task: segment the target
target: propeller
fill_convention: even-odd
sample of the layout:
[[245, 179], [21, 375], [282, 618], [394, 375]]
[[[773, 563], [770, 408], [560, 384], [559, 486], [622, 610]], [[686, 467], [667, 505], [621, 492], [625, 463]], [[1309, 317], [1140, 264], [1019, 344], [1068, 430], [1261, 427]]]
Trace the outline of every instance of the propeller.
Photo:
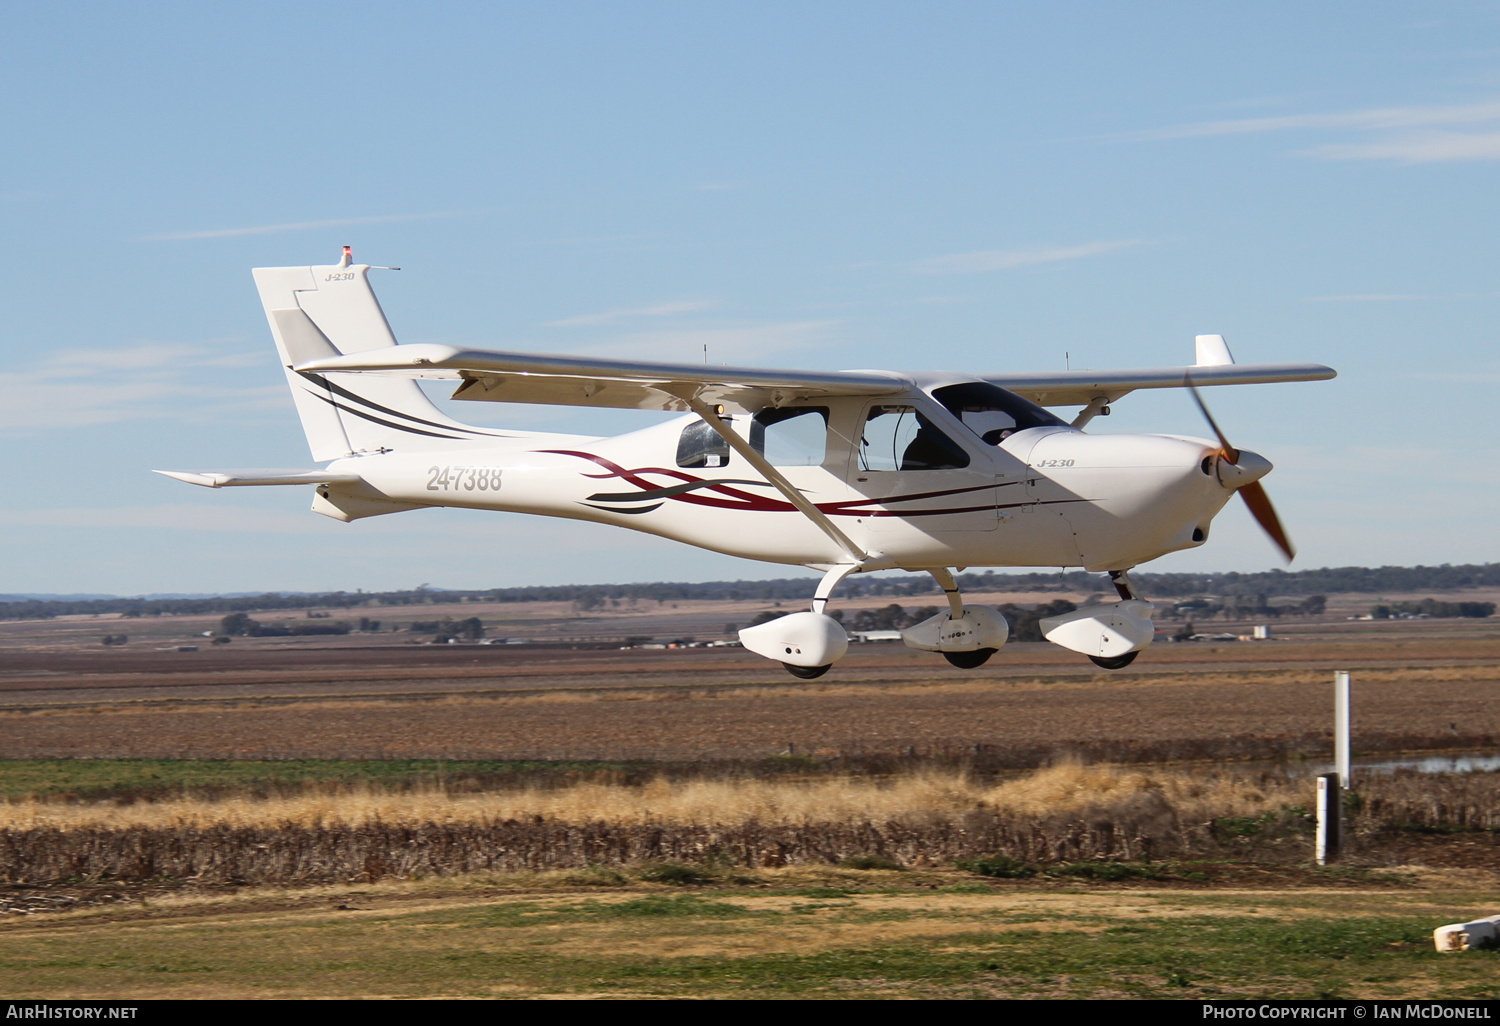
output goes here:
[[1208, 409], [1190, 375], [1183, 382], [1220, 443], [1219, 459], [1233, 467], [1238, 467], [1243, 457], [1254, 457], [1254, 461], [1264, 465], [1251, 481], [1235, 486], [1232, 477], [1224, 483], [1235, 489], [1244, 500], [1256, 522], [1284, 554], [1289, 563], [1295, 557], [1295, 550], [1264, 488], [1257, 479], [1269, 469], [1269, 464], [1256, 454], [1243, 452], [1232, 445]]

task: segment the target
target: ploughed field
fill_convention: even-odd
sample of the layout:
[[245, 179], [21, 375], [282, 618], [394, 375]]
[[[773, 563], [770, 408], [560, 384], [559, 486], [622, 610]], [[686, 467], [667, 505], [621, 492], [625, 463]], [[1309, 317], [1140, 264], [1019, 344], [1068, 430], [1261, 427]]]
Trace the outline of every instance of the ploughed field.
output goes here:
[[1125, 671], [1106, 672], [1049, 644], [1011, 644], [979, 671], [954, 670], [938, 657], [890, 644], [857, 646], [825, 679], [797, 682], [775, 665], [737, 649], [619, 650], [539, 646], [308, 646], [239, 641], [188, 653], [136, 647], [0, 646], [0, 749], [10, 758], [382, 758], [709, 761], [791, 754], [825, 758], [964, 756], [998, 768], [1042, 765], [1061, 755], [1118, 761], [1323, 757], [1331, 752], [1332, 670], [1353, 670], [1355, 745], [1361, 751], [1484, 749], [1500, 736], [1500, 631], [1479, 620], [1438, 633], [1394, 629], [1347, 640], [1309, 635], [1264, 643], [1222, 642], [1154, 646]]

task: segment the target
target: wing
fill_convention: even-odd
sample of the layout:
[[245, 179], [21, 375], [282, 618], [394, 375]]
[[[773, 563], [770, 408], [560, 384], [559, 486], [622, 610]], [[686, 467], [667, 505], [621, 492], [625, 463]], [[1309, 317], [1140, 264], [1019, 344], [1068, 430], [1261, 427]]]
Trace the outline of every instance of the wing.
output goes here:
[[[411, 344], [308, 360], [292, 368], [302, 373], [376, 373], [461, 382], [451, 398], [467, 400], [684, 411], [686, 394], [739, 413], [820, 396], [870, 396], [900, 394], [913, 387], [912, 379], [902, 374], [872, 371], [815, 372], [626, 361], [469, 349], [433, 344]], [[1336, 376], [1332, 368], [1312, 363], [1235, 364], [1221, 336], [1198, 336], [1195, 366], [1105, 371], [1073, 371], [978, 377], [1046, 406], [1105, 404], [1141, 388], [1183, 387], [1189, 379], [1198, 386], [1320, 380]]]
[[1189, 381], [1198, 386], [1324, 380], [1336, 377], [1336, 372], [1327, 366], [1309, 363], [1269, 363], [1213, 367], [1191, 366], [1111, 371], [1081, 371], [1046, 373], [1022, 373], [1000, 376], [986, 375], [982, 379], [1023, 396], [1042, 406], [1088, 405], [1101, 397], [1108, 404], [1137, 389], [1183, 387]]
[[851, 372], [784, 371], [751, 368], [609, 360], [458, 348], [434, 344], [413, 344], [300, 362], [293, 370], [308, 373], [348, 373], [381, 372], [419, 378], [461, 381], [452, 399], [684, 411], [686, 394], [734, 412], [751, 412], [799, 399], [838, 395], [882, 395], [906, 392], [912, 385], [901, 375], [867, 371]]
[[1103, 405], [1112, 402], [1137, 389], [1184, 387], [1189, 381], [1197, 386], [1326, 380], [1337, 376], [1333, 368], [1313, 363], [1295, 363], [1235, 364], [1224, 338], [1219, 335], [1200, 335], [1195, 338], [1197, 363], [1192, 366], [1104, 371], [1087, 370], [1046, 373], [1021, 373], [999, 376], [984, 376], [984, 380], [1021, 395], [1042, 406]]

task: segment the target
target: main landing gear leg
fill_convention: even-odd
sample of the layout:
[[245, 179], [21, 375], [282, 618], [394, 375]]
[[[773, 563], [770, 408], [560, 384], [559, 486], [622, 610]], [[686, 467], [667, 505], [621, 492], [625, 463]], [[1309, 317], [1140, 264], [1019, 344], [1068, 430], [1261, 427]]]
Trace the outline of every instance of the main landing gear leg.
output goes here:
[[[859, 564], [839, 564], [827, 571], [815, 590], [815, 595], [811, 603], [811, 614], [826, 620], [825, 610], [832, 593], [841, 581], [859, 569]], [[793, 676], [800, 679], [815, 679], [827, 673], [833, 662], [809, 666], [783, 661], [783, 666]], [[831, 652], [835, 659], [841, 656], [846, 648], [835, 647]], [[842, 626], [829, 622], [826, 626], [836, 629], [842, 637]]]
[[[1109, 574], [1114, 588], [1122, 600], [1137, 600], [1141, 597], [1135, 590], [1126, 570], [1111, 570]], [[1114, 657], [1089, 656], [1090, 660], [1102, 668], [1111, 670], [1124, 668], [1132, 663], [1139, 653], [1129, 652], [1122, 656]]]
[[840, 564], [827, 571], [815, 590], [815, 595], [811, 604], [811, 611], [820, 614], [824, 613], [826, 605], [836, 587], [847, 577], [859, 569], [859, 564]]
[[859, 568], [859, 564], [840, 564], [831, 568], [817, 587], [811, 610], [793, 613], [740, 630], [739, 638], [746, 650], [782, 663], [791, 674], [800, 679], [812, 679], [821, 676], [847, 652], [849, 643], [847, 631], [839, 621], [822, 612], [833, 589], [842, 579]]
[[[955, 578], [946, 567], [928, 570], [944, 592], [949, 605], [949, 620], [958, 620], [964, 616], [964, 606]], [[943, 656], [951, 665], [961, 669], [975, 669], [987, 662], [996, 652], [997, 648], [981, 648], [973, 651], [955, 652], [942, 652]]]

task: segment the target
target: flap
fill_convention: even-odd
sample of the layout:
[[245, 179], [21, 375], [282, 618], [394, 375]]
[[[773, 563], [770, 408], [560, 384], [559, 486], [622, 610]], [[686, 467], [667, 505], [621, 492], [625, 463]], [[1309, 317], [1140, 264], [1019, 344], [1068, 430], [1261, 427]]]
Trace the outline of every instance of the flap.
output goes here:
[[753, 411], [814, 397], [904, 394], [913, 386], [899, 375], [868, 371], [850, 372], [793, 371], [629, 361], [466, 349], [434, 344], [414, 344], [307, 361], [293, 368], [300, 372], [339, 373], [386, 372], [412, 377], [462, 381], [453, 399], [684, 411], [686, 394], [737, 411]]

